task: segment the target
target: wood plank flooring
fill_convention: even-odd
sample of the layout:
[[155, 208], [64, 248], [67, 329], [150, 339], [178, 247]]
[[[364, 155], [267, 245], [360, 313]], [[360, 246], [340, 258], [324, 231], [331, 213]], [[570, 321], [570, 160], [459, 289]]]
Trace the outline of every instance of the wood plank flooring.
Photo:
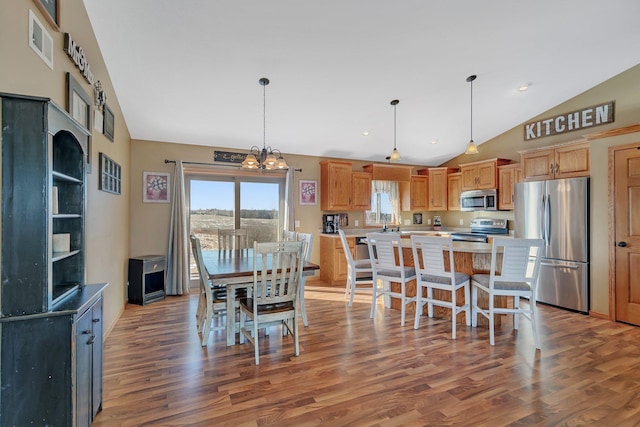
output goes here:
[[341, 288], [307, 285], [306, 297], [309, 327], [300, 327], [301, 356], [295, 358], [291, 336], [282, 337], [279, 329], [272, 327], [267, 337], [260, 336], [260, 366], [255, 366], [252, 347], [248, 344], [226, 347], [223, 332], [212, 333], [208, 347], [201, 347], [195, 324], [196, 293], [183, 297], [170, 297], [146, 306], [129, 305], [105, 342], [103, 409], [91, 426], [336, 426], [440, 426], [444, 425], [523, 426], [640, 425], [640, 328], [540, 305], [542, 351], [535, 351], [529, 322], [523, 319], [516, 333], [508, 317], [496, 331], [496, 347], [489, 346], [487, 328], [458, 326], [457, 340], [451, 341], [449, 321], [422, 318], [420, 330], [414, 330], [412, 320], [400, 327], [400, 311], [380, 308], [375, 319], [369, 319], [370, 302], [366, 295], [357, 295], [353, 307], [347, 307]]

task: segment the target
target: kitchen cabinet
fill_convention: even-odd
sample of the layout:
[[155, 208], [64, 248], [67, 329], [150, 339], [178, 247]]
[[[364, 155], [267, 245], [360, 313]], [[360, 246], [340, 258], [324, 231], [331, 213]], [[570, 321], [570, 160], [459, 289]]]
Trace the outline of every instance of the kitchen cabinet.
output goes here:
[[514, 184], [521, 181], [521, 171], [520, 164], [516, 163], [498, 167], [498, 210], [514, 210]]
[[494, 158], [494, 159], [487, 160], [464, 164], [460, 164], [460, 171], [462, 174], [462, 191], [485, 189], [496, 189], [498, 184], [497, 167], [511, 162], [507, 159]]
[[327, 211], [350, 210], [351, 185], [352, 163], [348, 162], [328, 161], [320, 162], [321, 174], [321, 183], [320, 187], [321, 203], [321, 209]]
[[429, 191], [428, 198], [428, 205], [427, 207], [429, 211], [444, 211], [448, 210], [448, 175], [451, 173], [457, 172], [457, 169], [445, 167], [438, 167], [432, 168], [418, 170], [418, 174], [428, 176], [428, 187]]
[[524, 151], [520, 152], [521, 156], [522, 174], [523, 180], [527, 181], [544, 180], [588, 176], [590, 175], [589, 143], [580, 142], [582, 143], [572, 143], [556, 146]]
[[320, 190], [321, 208], [324, 211], [370, 210], [371, 190], [371, 174], [366, 172], [356, 172], [352, 171], [352, 163], [340, 161], [326, 161], [320, 162], [321, 176]]
[[462, 185], [462, 172], [457, 172], [455, 173], [450, 173], [447, 177], [447, 206], [448, 210], [460, 210], [461, 206], [460, 197]]
[[[330, 285], [345, 285], [347, 278], [347, 263], [343, 247], [339, 236], [337, 235], [320, 235], [320, 279]], [[349, 247], [353, 257], [355, 258], [355, 236], [346, 236]]]
[[372, 179], [370, 173], [364, 172], [356, 172], [352, 172], [351, 201], [351, 209], [356, 210], [370, 210], [371, 206], [371, 193], [372, 189], [371, 184]]
[[412, 175], [409, 182], [400, 182], [399, 186], [401, 201], [401, 211], [421, 210], [419, 209], [426, 210], [428, 205], [428, 195], [429, 191], [428, 184], [428, 177], [420, 175]]

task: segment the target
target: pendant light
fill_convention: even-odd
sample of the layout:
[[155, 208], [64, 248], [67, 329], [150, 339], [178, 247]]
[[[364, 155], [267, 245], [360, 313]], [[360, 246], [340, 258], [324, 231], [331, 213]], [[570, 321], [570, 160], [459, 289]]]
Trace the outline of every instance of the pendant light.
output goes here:
[[[249, 152], [242, 163], [242, 168], [255, 169], [265, 169], [269, 170], [276, 169], [280, 169], [285, 170], [289, 168], [280, 151], [266, 146], [266, 86], [271, 82], [266, 78], [261, 78], [258, 83], [263, 86], [263, 147], [261, 150], [256, 146], [252, 146], [249, 151]], [[278, 154], [277, 158], [274, 152]]]
[[467, 76], [466, 81], [470, 83], [470, 91], [471, 95], [470, 104], [470, 140], [465, 150], [465, 154], [478, 154], [478, 149], [473, 139], [473, 82], [477, 77], [476, 75], [472, 75], [468, 77]]
[[401, 158], [396, 146], [396, 129], [397, 125], [396, 112], [396, 107], [399, 102], [399, 100], [393, 100], [389, 103], [394, 107], [394, 147], [392, 152], [390, 156], [389, 157], [389, 161], [392, 162], [399, 161]]

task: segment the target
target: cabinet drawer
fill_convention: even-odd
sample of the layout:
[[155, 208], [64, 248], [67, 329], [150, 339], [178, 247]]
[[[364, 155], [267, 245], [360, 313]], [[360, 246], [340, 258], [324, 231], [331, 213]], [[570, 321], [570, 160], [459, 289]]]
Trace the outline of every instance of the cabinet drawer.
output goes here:
[[163, 258], [159, 259], [153, 260], [145, 260], [143, 263], [143, 272], [144, 274], [151, 273], [164, 270], [166, 265], [166, 260]]

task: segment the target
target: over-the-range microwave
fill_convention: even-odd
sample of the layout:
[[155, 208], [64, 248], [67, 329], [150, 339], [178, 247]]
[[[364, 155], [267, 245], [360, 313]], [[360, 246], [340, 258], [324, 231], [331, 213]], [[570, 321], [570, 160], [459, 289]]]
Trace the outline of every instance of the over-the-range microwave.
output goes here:
[[497, 189], [491, 189], [487, 190], [477, 190], [463, 191], [461, 194], [461, 211], [488, 211], [497, 210], [497, 205], [498, 201], [497, 194]]

